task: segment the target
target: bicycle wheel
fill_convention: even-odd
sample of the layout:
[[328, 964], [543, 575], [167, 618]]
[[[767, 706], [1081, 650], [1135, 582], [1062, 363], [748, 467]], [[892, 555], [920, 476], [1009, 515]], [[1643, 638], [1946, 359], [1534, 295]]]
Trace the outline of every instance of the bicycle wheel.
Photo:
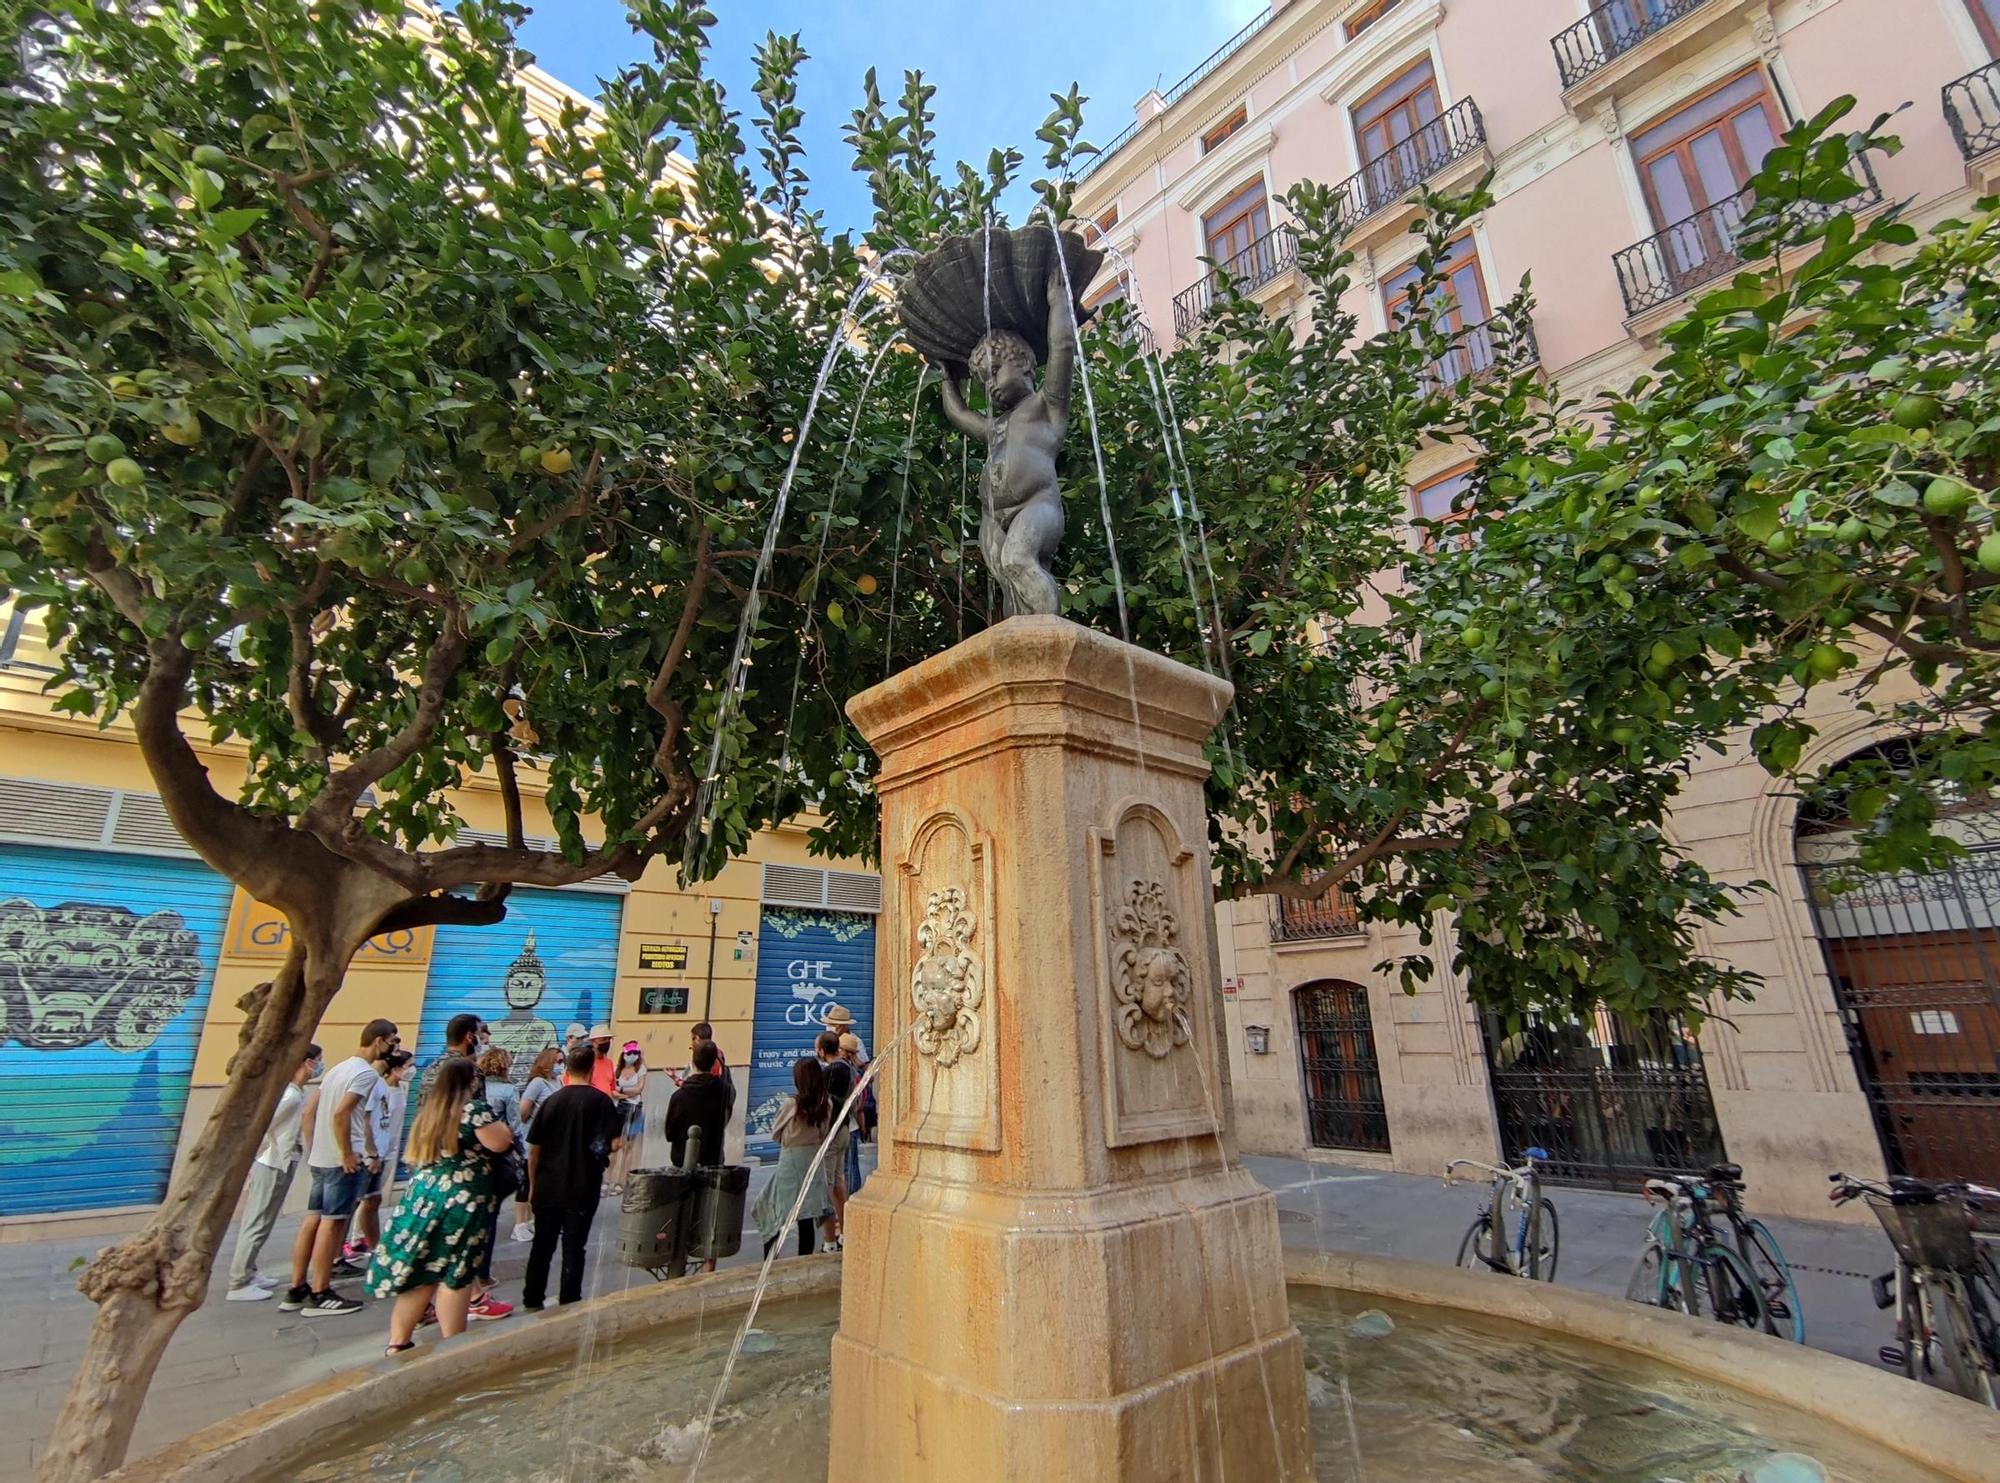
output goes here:
[[1956, 1274], [1946, 1274], [1946, 1280], [1939, 1285], [1933, 1310], [1937, 1346], [1952, 1389], [1960, 1395], [1990, 1407], [1996, 1404], [1993, 1376], [1983, 1352], [1979, 1330], [1972, 1313], [1965, 1280]]
[[1455, 1264], [1462, 1269], [1492, 1271], [1492, 1231], [1490, 1213], [1482, 1212], [1467, 1229], [1459, 1247]]
[[1555, 1209], [1551, 1200], [1544, 1196], [1538, 1200], [1539, 1216], [1533, 1238], [1533, 1249], [1527, 1254], [1528, 1266], [1527, 1275], [1532, 1278], [1550, 1282], [1554, 1280], [1559, 1252], [1559, 1226]]
[[1702, 1246], [1697, 1256], [1709, 1314], [1718, 1321], [1758, 1329], [1766, 1327], [1767, 1317], [1762, 1288], [1738, 1254], [1717, 1240]]
[[1739, 1253], [1758, 1281], [1765, 1297], [1768, 1331], [1801, 1344], [1805, 1343], [1806, 1329], [1802, 1306], [1791, 1270], [1775, 1237], [1761, 1220], [1752, 1219], [1736, 1223], [1735, 1232]]
[[1668, 1231], [1665, 1214], [1655, 1216], [1648, 1228], [1644, 1246], [1627, 1283], [1625, 1295], [1628, 1300], [1661, 1307], [1667, 1306], [1667, 1278], [1669, 1258], [1665, 1240]]

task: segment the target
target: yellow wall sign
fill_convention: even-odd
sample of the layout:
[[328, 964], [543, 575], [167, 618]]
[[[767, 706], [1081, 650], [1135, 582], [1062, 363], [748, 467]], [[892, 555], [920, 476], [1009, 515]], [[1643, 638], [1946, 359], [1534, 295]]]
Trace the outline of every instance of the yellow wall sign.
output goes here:
[[641, 943], [638, 947], [638, 966], [641, 971], [679, 971], [687, 968], [689, 957], [689, 948], [685, 943]]
[[[282, 959], [290, 945], [289, 923], [277, 909], [256, 900], [240, 890], [235, 893], [227, 939], [229, 956], [252, 959]], [[431, 959], [434, 927], [402, 929], [370, 939], [363, 946], [355, 961], [380, 966], [426, 967]]]

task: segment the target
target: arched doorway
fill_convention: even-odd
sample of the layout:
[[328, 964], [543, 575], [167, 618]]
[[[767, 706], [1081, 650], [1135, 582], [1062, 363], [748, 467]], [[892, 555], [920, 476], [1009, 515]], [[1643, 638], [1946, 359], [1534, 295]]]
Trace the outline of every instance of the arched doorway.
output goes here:
[[[1853, 1061], [1880, 1138], [1885, 1163], [1892, 1173], [2000, 1183], [2000, 804], [1983, 797], [1940, 804], [1940, 828], [1963, 843], [1967, 853], [1945, 869], [1931, 872], [1860, 873], [1854, 862], [1858, 829], [1843, 799], [1799, 815], [1794, 846]], [[1855, 755], [1897, 767], [1908, 765], [1908, 743], [1892, 740]]]
[[1326, 980], [1306, 984], [1292, 991], [1309, 1139], [1315, 1148], [1388, 1153], [1390, 1148], [1388, 1123], [1366, 989], [1350, 981]]

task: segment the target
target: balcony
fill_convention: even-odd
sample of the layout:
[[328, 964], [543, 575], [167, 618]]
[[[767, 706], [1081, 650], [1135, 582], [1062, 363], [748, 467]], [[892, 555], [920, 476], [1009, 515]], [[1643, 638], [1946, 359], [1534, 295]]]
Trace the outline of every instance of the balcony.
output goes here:
[[1285, 942], [1337, 938], [1356, 938], [1365, 935], [1353, 898], [1336, 888], [1321, 897], [1309, 900], [1278, 897], [1278, 908], [1272, 927], [1274, 941]]
[[1982, 194], [1990, 193], [2000, 180], [2000, 159], [1988, 160], [1983, 158], [2000, 149], [2000, 62], [1994, 62], [1943, 86], [1942, 110], [1965, 161], [1974, 186]]
[[1478, 379], [1516, 364], [1539, 364], [1539, 348], [1531, 325], [1525, 321], [1511, 329], [1496, 317], [1464, 327], [1455, 333], [1455, 345], [1432, 363], [1424, 377], [1428, 389], [1434, 392], [1450, 389], [1470, 379]]
[[1173, 302], [1175, 340], [1185, 340], [1194, 334], [1214, 304], [1225, 278], [1243, 292], [1253, 293], [1296, 266], [1298, 246], [1293, 228], [1280, 224], [1228, 259], [1219, 263], [1194, 284], [1176, 295]]
[[[1749, 262], [1738, 245], [1742, 229], [1751, 212], [1752, 196], [1748, 188], [1668, 227], [1656, 235], [1614, 254], [1614, 263], [1629, 320], [1671, 304], [1699, 286], [1738, 271]], [[1884, 197], [1866, 157], [1856, 157], [1858, 193], [1839, 203], [1798, 202], [1789, 211], [1793, 225], [1802, 228], [1820, 224], [1843, 210], [1857, 210], [1879, 204]]]
[[1421, 184], [1439, 179], [1462, 161], [1472, 160], [1482, 169], [1488, 159], [1484, 121], [1475, 102], [1467, 97], [1398, 144], [1374, 158], [1336, 189], [1336, 223], [1351, 245], [1357, 247], [1356, 230], [1369, 222], [1368, 237], [1384, 235], [1401, 225], [1401, 213], [1380, 222], [1370, 222], [1390, 207], [1404, 201]]
[[1705, 0], [1609, 0], [1551, 39], [1563, 89], [1569, 90], [1710, 1]]

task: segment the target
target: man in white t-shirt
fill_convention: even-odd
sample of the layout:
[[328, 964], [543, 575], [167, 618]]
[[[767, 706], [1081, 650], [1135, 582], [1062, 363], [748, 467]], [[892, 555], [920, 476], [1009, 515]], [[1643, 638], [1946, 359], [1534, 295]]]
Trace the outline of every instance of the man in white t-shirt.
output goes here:
[[378, 1159], [353, 1221], [354, 1237], [343, 1246], [343, 1258], [352, 1263], [362, 1262], [380, 1240], [380, 1210], [397, 1165], [407, 1094], [408, 1071], [415, 1057], [408, 1051], [394, 1050], [376, 1064], [381, 1078], [368, 1100], [366, 1110], [373, 1152]]
[[291, 1080], [284, 1087], [270, 1125], [251, 1166], [226, 1301], [236, 1302], [269, 1300], [276, 1281], [262, 1277], [256, 1270], [256, 1261], [275, 1224], [295, 1174], [301, 1149], [301, 1117], [307, 1097], [304, 1086], [320, 1068], [321, 1048], [310, 1044]]
[[377, 1018], [362, 1029], [359, 1052], [326, 1072], [305, 1120], [311, 1132], [306, 1159], [313, 1180], [307, 1210], [294, 1244], [292, 1284], [279, 1306], [281, 1311], [297, 1311], [308, 1317], [344, 1315], [359, 1311], [363, 1305], [332, 1290], [330, 1283], [348, 1221], [354, 1213], [379, 1162], [367, 1116], [367, 1102], [380, 1081], [372, 1063], [397, 1047], [400, 1038], [395, 1023]]

